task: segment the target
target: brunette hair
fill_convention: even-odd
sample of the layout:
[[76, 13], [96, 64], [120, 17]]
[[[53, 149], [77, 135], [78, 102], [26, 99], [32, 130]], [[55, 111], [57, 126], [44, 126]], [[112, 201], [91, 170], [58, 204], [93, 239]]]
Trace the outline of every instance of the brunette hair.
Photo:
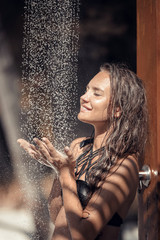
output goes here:
[[[144, 87], [142, 80], [138, 78], [136, 74], [123, 65], [104, 63], [100, 68], [101, 71], [105, 71], [109, 74], [110, 80], [110, 88], [111, 96], [109, 105], [108, 110], [108, 127], [107, 131], [109, 134], [105, 143], [105, 150], [103, 154], [99, 158], [96, 165], [89, 170], [88, 180], [91, 185], [97, 186], [97, 184], [105, 178], [110, 168], [116, 163], [117, 159], [126, 158], [130, 155], [134, 155], [139, 161], [143, 156], [144, 152], [145, 144], [147, 140], [148, 130], [148, 119], [147, 104], [146, 95]], [[120, 112], [119, 116], [116, 115], [117, 108]]]

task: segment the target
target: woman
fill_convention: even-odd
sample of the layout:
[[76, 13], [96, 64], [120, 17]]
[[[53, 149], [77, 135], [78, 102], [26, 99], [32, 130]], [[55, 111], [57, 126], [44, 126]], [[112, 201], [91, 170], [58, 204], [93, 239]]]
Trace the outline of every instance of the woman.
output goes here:
[[78, 115], [79, 120], [94, 126], [94, 138], [80, 138], [73, 141], [70, 147], [65, 147], [65, 156], [58, 152], [47, 138], [35, 139], [36, 147], [22, 139], [17, 140], [21, 146], [34, 158], [49, 166], [56, 168], [58, 172], [58, 177], [55, 181], [49, 198], [51, 218], [55, 225], [55, 229], [53, 235], [53, 240], [73, 239], [74, 240], [85, 240], [100, 239], [105, 240], [109, 239], [117, 240], [120, 227], [134, 199], [138, 183], [138, 175], [140, 163], [144, 153], [144, 148], [147, 136], [147, 112], [145, 91], [141, 80], [132, 72], [124, 67], [113, 64], [105, 63], [101, 68], [99, 73], [91, 80], [87, 86], [85, 94], [80, 99], [80, 111]]

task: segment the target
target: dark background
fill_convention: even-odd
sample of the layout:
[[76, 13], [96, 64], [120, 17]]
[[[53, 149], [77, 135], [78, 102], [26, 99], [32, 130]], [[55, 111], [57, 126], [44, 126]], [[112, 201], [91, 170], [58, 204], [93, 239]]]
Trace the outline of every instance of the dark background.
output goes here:
[[[78, 95], [80, 96], [84, 91], [86, 83], [98, 72], [101, 64], [105, 62], [122, 62], [128, 65], [131, 70], [136, 71], [136, 0], [80, 0], [80, 31], [78, 69], [78, 80], [79, 86]], [[18, 75], [21, 77], [22, 50], [24, 14], [24, 0], [0, 0], [0, 28], [4, 33], [10, 49]], [[3, 159], [3, 166], [1, 166], [2, 162], [0, 160], [0, 168], [9, 172], [8, 176], [12, 177], [10, 170], [10, 164], [8, 151], [3, 130], [0, 123], [0, 151], [1, 159]], [[86, 125], [80, 122], [77, 131], [78, 136], [86, 134]], [[91, 134], [93, 128], [87, 128], [87, 134]], [[0, 179], [1, 182], [10, 180], [5, 175], [5, 179]]]
[[[79, 80], [90, 77], [90, 75], [94, 75], [98, 70], [100, 65], [104, 62], [121, 62], [125, 63], [134, 71], [136, 71], [136, 0], [81, 0], [80, 11], [80, 40], [79, 63]], [[23, 32], [23, 22], [24, 0], [0, 0], [0, 17], [1, 27], [6, 34], [15, 62], [17, 69], [20, 73]]]

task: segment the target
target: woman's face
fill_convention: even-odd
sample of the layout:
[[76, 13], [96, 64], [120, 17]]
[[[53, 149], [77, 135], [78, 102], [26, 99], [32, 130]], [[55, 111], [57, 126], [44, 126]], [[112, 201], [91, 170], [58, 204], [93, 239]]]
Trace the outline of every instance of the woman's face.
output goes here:
[[86, 90], [85, 94], [81, 96], [80, 101], [80, 111], [78, 115], [78, 119], [81, 121], [91, 124], [95, 126], [98, 124], [106, 124], [107, 120], [107, 111], [109, 103], [110, 97], [110, 82], [109, 75], [106, 71], [102, 71], [97, 74], [94, 77], [89, 83], [86, 88]]

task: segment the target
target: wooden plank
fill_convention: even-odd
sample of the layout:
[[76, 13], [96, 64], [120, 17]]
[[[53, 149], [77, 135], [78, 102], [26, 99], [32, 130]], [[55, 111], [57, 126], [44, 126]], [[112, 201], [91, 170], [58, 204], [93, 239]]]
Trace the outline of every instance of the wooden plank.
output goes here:
[[159, 169], [160, 163], [160, 95], [160, 25], [160, 0], [137, 0], [137, 72], [138, 76], [144, 80], [146, 88], [148, 102], [149, 114], [149, 140], [146, 153], [145, 160], [145, 164], [148, 164], [150, 166], [152, 173], [150, 186], [142, 191], [139, 195], [139, 240], [155, 240], [160, 239], [159, 221], [160, 217], [160, 205], [159, 180], [156, 174]]

